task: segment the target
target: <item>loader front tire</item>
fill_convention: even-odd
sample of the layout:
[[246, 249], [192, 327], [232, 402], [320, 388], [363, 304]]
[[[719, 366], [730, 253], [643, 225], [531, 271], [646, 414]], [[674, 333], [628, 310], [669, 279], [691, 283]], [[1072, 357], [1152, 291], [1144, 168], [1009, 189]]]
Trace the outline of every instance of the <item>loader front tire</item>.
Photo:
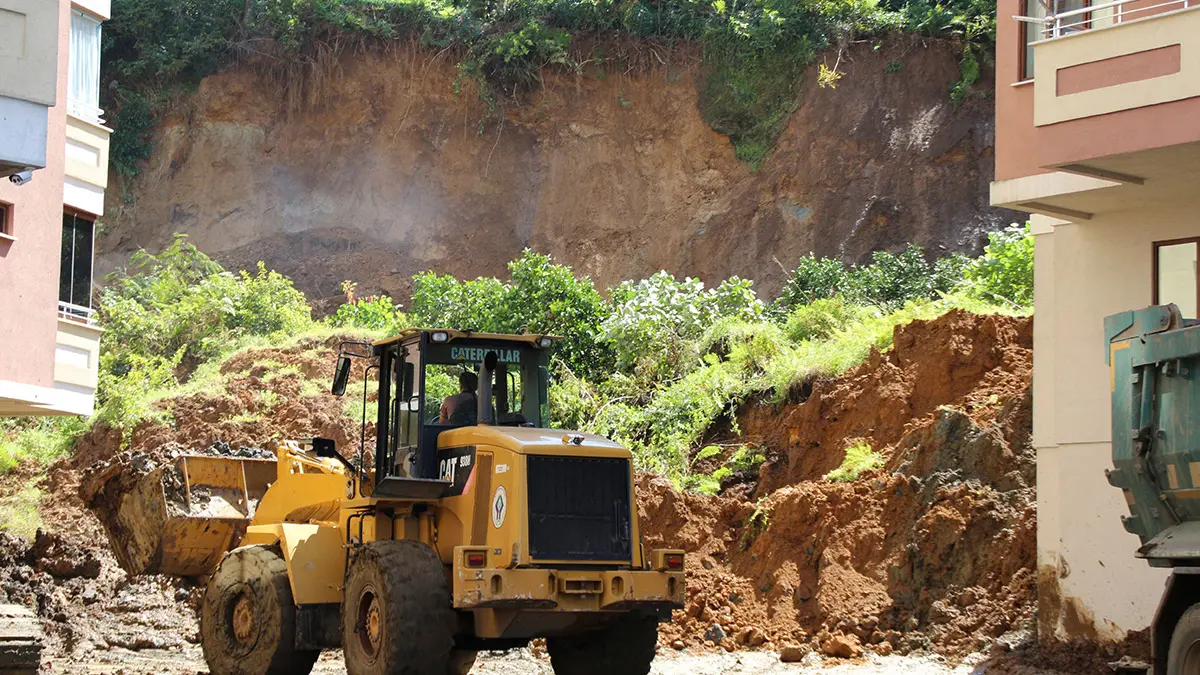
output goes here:
[[200, 620], [201, 643], [205, 659], [213, 675], [261, 675], [306, 674], [310, 672], [319, 654], [319, 650], [299, 650], [295, 648], [296, 612], [285, 563], [277, 548], [265, 546], [248, 546], [233, 550], [225, 556], [209, 581], [204, 595]]
[[604, 630], [573, 636], [552, 637], [547, 639], [547, 648], [555, 675], [647, 675], [654, 657], [657, 640], [657, 620], [652, 617], [630, 615], [609, 624]]
[[348, 675], [445, 675], [450, 667], [456, 624], [456, 617], [443, 563], [428, 545], [414, 541], [376, 541], [364, 546], [353, 562], [346, 583], [343, 601], [343, 648]]

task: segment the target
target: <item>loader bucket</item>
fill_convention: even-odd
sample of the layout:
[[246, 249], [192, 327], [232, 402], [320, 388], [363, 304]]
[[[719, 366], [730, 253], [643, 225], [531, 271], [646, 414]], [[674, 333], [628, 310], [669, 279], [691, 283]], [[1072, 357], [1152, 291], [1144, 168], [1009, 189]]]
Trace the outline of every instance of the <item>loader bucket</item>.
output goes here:
[[278, 463], [274, 460], [205, 456], [180, 456], [171, 464], [159, 467], [132, 480], [110, 481], [96, 510], [106, 530], [119, 563], [129, 574], [167, 574], [177, 576], [200, 576], [213, 571], [224, 553], [238, 544], [252, 518], [259, 500], [276, 477]]

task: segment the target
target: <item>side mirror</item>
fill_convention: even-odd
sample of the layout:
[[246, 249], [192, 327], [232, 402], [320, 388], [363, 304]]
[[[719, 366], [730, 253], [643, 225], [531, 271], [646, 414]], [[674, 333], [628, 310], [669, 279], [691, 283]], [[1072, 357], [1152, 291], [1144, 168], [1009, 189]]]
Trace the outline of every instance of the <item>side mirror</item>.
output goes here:
[[338, 360], [335, 371], [333, 383], [331, 389], [331, 393], [336, 396], [342, 396], [345, 392], [349, 377], [351, 366], [351, 359], [347, 356], [341, 356]]

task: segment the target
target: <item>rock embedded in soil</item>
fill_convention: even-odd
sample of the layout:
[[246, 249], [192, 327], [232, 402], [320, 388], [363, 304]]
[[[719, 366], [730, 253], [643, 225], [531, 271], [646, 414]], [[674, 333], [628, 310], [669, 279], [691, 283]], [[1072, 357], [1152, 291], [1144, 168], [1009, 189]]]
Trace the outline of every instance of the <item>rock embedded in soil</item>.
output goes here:
[[831, 657], [848, 659], [860, 657], [863, 651], [859, 640], [854, 635], [835, 635], [821, 645], [821, 649], [824, 654]]

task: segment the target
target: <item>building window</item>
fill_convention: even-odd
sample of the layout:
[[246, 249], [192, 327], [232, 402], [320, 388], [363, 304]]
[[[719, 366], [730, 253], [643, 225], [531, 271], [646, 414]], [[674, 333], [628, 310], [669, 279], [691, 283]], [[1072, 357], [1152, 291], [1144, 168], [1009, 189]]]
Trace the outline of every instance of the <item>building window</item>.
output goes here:
[[74, 9], [71, 14], [70, 33], [68, 90], [68, 113], [99, 124], [102, 113], [99, 107], [99, 94], [101, 39], [101, 22], [93, 16]]
[[72, 213], [64, 213], [62, 243], [60, 265], [60, 287], [59, 298], [60, 302], [84, 308], [90, 307], [92, 284], [93, 245], [94, 221], [89, 217]]
[[[1060, 26], [1047, 26], [1040, 22], [1020, 22], [1022, 34], [1020, 60], [1021, 58], [1019, 81], [1031, 80], [1035, 77], [1034, 62], [1034, 50], [1032, 43], [1045, 39], [1089, 29], [1091, 25], [1091, 12], [1061, 18]], [[1047, 16], [1048, 8], [1053, 8], [1052, 14], [1056, 14], [1091, 7], [1091, 0], [1022, 0], [1022, 16], [1035, 19], [1043, 19]]]
[[14, 236], [13, 231], [13, 215], [14, 209], [12, 204], [4, 202], [0, 202], [0, 236], [11, 238]]
[[[1021, 22], [1022, 37], [1021, 46], [1021, 63], [1019, 81], [1033, 80], [1034, 74], [1034, 67], [1033, 63], [1034, 51], [1032, 43], [1042, 39], [1044, 27], [1043, 23]], [[1042, 19], [1046, 16], [1046, 7], [1041, 0], [1023, 0], [1022, 15], [1029, 18]]]
[[1198, 249], [1200, 249], [1200, 237], [1195, 238], [1155, 242], [1154, 247], [1153, 270], [1154, 279], [1152, 303], [1157, 304], [1175, 303], [1178, 307], [1185, 318], [1200, 318], [1197, 311], [1200, 306], [1200, 276], [1197, 272]]

